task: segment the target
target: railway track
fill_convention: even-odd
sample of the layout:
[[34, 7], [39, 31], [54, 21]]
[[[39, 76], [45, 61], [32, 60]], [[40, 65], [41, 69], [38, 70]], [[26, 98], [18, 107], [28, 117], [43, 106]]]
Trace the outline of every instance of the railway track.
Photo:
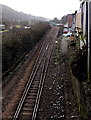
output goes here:
[[[10, 79], [13, 75], [13, 73], [14, 75], [17, 70], [27, 58], [27, 53], [24, 53], [22, 57], [21, 55], [21, 58], [18, 60], [17, 60], [15, 64], [5, 72], [2, 74], [3, 82], [3, 86], [5, 86]], [[50, 33], [50, 28], [46, 33], [41, 40], [41, 42], [42, 42], [45, 37], [46, 36], [49, 31]], [[40, 43], [38, 47], [37, 45], [36, 51], [34, 52], [36, 52], [40, 49], [41, 45], [41, 43]], [[6, 78], [6, 79], [5, 80], [5, 78]]]
[[35, 120], [36, 118], [39, 105], [40, 99], [41, 99], [41, 95], [42, 93], [45, 80], [47, 73], [49, 62], [51, 54], [55, 41], [55, 39], [58, 33], [58, 29], [60, 29], [55, 27], [50, 31], [50, 36], [47, 36], [43, 43], [41, 48], [39, 52], [39, 54], [37, 58], [31, 74], [27, 83], [24, 91], [22, 95], [18, 105], [15, 112], [12, 120]]

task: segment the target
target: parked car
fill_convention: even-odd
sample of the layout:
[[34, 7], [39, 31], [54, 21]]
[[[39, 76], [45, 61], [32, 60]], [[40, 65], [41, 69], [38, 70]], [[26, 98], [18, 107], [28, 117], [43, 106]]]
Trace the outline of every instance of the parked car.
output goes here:
[[68, 33], [68, 29], [66, 28], [64, 28], [63, 33]]
[[68, 31], [64, 31], [63, 34], [63, 36], [70, 37], [72, 34], [72, 32]]
[[5, 29], [5, 25], [0, 24], [0, 31], [6, 30]]

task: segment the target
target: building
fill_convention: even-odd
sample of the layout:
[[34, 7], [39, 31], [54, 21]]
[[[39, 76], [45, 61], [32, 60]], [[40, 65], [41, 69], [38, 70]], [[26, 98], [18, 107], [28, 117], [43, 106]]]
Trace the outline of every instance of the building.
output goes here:
[[67, 17], [67, 22], [68, 28], [71, 28], [73, 32], [74, 31], [75, 31], [76, 24], [74, 23], [76, 23], [75, 18], [75, 13], [71, 14], [68, 14]]
[[81, 27], [82, 29], [81, 24], [81, 8], [80, 10], [76, 11], [76, 30], [78, 35], [79, 33], [80, 31], [81, 33]]
[[72, 14], [68, 14], [67, 19], [68, 27], [71, 28], [72, 26]]

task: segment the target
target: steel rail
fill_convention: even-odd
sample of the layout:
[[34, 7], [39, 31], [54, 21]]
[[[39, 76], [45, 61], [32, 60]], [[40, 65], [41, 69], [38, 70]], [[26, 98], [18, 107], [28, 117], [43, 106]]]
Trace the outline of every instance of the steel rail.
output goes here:
[[[8, 73], [14, 69], [15, 66], [16, 68], [16, 65], [20, 64], [18, 65], [22, 64], [19, 62], [22, 60], [24, 60], [24, 54], [15, 64], [2, 74], [3, 79], [5, 75], [6, 76], [8, 74], [10, 74]], [[49, 29], [41, 39], [41, 42], [43, 40], [46, 35], [47, 37], [48, 32], [51, 32], [51, 29]], [[7, 79], [6, 82], [3, 83], [4, 86], [8, 81]], [[13, 75], [11, 73], [11, 76], [9, 78]], [[42, 45], [43, 47], [43, 44]], [[25, 54], [26, 56], [26, 53]]]
[[[30, 76], [27, 84], [24, 91], [19, 103], [19, 104], [14, 115], [13, 120], [17, 120], [18, 117], [23, 104], [29, 90], [35, 76], [40, 65], [44, 55], [45, 55], [45, 54], [47, 50], [49, 45], [47, 45], [45, 50], [41, 57], [40, 61], [38, 62], [40, 63], [37, 63], [41, 53], [43, 49], [43, 45], [45, 44], [42, 44], [42, 47], [39, 53], [38, 58], [37, 58], [34, 66], [32, 72]], [[37, 69], [36, 67], [37, 65]], [[44, 41], [44, 43], [45, 43], [45, 42]], [[35, 69], [36, 69], [36, 70], [35, 71]]]
[[[33, 112], [32, 119], [33, 120], [37, 119], [36, 118], [38, 109], [41, 96], [43, 89], [44, 84], [47, 72], [49, 64], [50, 57], [51, 57], [52, 49], [54, 45], [53, 43], [50, 51], [48, 52], [51, 52], [47, 55], [50, 55], [48, 56], [48, 60], [47, 64], [44, 64], [42, 71], [43, 75], [42, 73], [41, 78], [38, 92], [36, 99], [36, 100]], [[58, 32], [57, 32], [54, 37], [54, 39], [55, 41], [56, 35], [57, 37]], [[46, 58], [45, 61], [46, 63]], [[44, 68], [45, 66], [45, 70]], [[44, 74], [43, 72], [44, 70]], [[53, 42], [54, 42], [54, 41], [53, 41]]]
[[[41, 49], [37, 58], [35, 64], [33, 68], [33, 70], [30, 76], [27, 84], [24, 91], [19, 103], [13, 118], [13, 120], [17, 120], [21, 110], [24, 102], [29, 90], [34, 78], [35, 78], [35, 76], [38, 70], [42, 60], [46, 53], [46, 52], [48, 49], [50, 43], [46, 44], [44, 52], [43, 51], [44, 47], [44, 44], [47, 42], [48, 42], [50, 41], [45, 41], [45, 42], [43, 42]], [[32, 120], [35, 120], [37, 114], [37, 110], [38, 108], [41, 95], [43, 87], [44, 82], [46, 75], [48, 67], [49, 62], [49, 58], [48, 57], [48, 61], [47, 65], [43, 64], [42, 72], [41, 77], [41, 79], [38, 92], [36, 100], [35, 104], [36, 103], [34, 108], [33, 117], [32, 115]], [[40, 61], [39, 59], [40, 57], [41, 52], [43, 52], [42, 56], [41, 57]], [[51, 53], [51, 51], [49, 56], [50, 58]], [[39, 61], [38, 63], [38, 59]]]
[[[33, 110], [32, 120], [35, 120], [37, 115], [37, 111], [38, 111], [39, 103], [40, 102], [40, 98], [41, 98], [42, 92], [43, 91], [43, 86], [44, 86], [45, 78], [46, 78], [47, 70], [48, 70], [49, 60], [51, 55], [51, 51], [49, 56], [47, 64], [44, 64], [42, 71], [44, 73], [41, 75], [40, 85], [39, 86], [38, 94], [37, 93], [36, 102], [35, 102], [34, 110]], [[46, 59], [45, 59], [45, 62], [46, 62]], [[51, 50], [52, 51], [52, 50]]]

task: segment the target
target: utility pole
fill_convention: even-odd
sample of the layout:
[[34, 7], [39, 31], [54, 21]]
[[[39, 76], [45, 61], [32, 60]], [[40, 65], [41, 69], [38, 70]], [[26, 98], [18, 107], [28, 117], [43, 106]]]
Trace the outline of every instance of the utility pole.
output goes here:
[[88, 65], [87, 67], [88, 71], [87, 69], [88, 75], [88, 82], [90, 82], [91, 78], [91, 1], [89, 1], [88, 4], [88, 59], [87, 57], [88, 61]]

